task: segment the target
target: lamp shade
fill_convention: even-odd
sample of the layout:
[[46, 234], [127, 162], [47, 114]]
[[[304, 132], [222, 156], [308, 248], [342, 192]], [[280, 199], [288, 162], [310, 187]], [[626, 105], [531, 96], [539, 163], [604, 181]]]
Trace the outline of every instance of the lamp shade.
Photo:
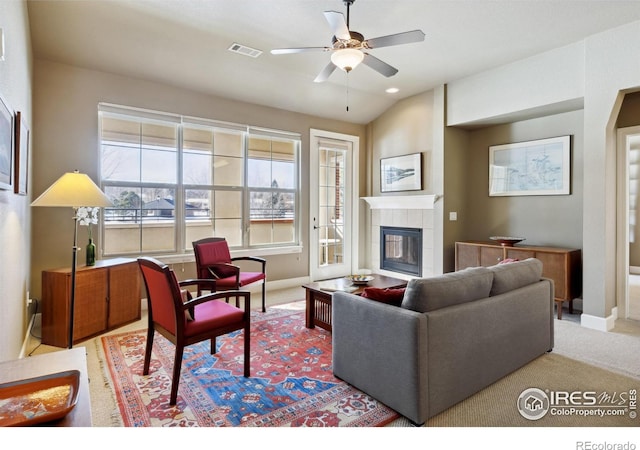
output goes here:
[[62, 176], [35, 200], [31, 204], [31, 206], [66, 207], [72, 207], [77, 208], [82, 206], [101, 207], [113, 206], [113, 204], [109, 199], [91, 179], [90, 177], [77, 171], [66, 173]]
[[332, 63], [338, 67], [346, 72], [349, 72], [355, 68], [364, 58], [364, 54], [362, 51], [352, 48], [346, 48], [344, 49], [337, 50], [331, 54], [331, 59]]

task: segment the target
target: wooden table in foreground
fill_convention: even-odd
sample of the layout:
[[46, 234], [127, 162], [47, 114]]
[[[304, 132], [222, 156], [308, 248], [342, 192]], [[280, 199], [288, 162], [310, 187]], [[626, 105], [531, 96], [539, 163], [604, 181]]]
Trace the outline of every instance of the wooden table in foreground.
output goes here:
[[302, 286], [306, 292], [306, 328], [313, 328], [317, 326], [332, 332], [331, 319], [332, 309], [331, 305], [332, 297], [332, 293], [338, 291], [345, 291], [357, 295], [361, 294], [366, 287], [385, 288], [397, 288], [406, 286], [408, 281], [387, 276], [375, 274], [373, 280], [364, 285], [352, 286], [352, 282], [343, 277], [332, 279], [309, 283]]
[[63, 418], [42, 424], [43, 426], [60, 427], [92, 427], [91, 405], [89, 387], [88, 372], [86, 358], [86, 349], [81, 347], [53, 352], [0, 363], [0, 383], [5, 383], [38, 377], [50, 374], [72, 370], [78, 370], [80, 374], [77, 402], [74, 408]]

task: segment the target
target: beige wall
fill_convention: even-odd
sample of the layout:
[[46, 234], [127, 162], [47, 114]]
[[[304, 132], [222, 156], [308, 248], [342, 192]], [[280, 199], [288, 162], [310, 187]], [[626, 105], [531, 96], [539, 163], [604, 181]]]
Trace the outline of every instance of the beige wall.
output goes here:
[[[28, 318], [25, 300], [29, 286], [30, 240], [29, 235], [31, 217], [30, 196], [15, 195], [12, 190], [0, 190], [0, 357], [0, 361], [17, 358], [20, 352], [26, 329]], [[4, 61], [0, 61], [0, 93], [13, 111], [21, 111], [27, 125], [32, 131], [32, 94], [31, 90], [32, 64], [31, 46], [26, 3], [2, 1], [0, 5], [0, 28], [4, 30], [5, 50]]]
[[[561, 114], [480, 129], [468, 132], [468, 147], [464, 155], [465, 166], [464, 209], [459, 215], [462, 219], [465, 239], [487, 241], [491, 235], [526, 237], [525, 245], [544, 245], [573, 248], [582, 248], [583, 158], [583, 115], [582, 110]], [[571, 195], [541, 196], [488, 197], [488, 176], [489, 146], [561, 136], [572, 135], [571, 168]]]
[[[308, 276], [308, 263], [309, 129], [312, 128], [359, 136], [363, 152], [366, 144], [365, 126], [320, 118], [223, 99], [169, 86], [36, 59], [34, 69], [34, 128], [38, 131], [34, 144], [34, 194], [38, 195], [65, 172], [77, 169], [89, 175], [93, 180], [98, 180], [98, 152], [97, 107], [99, 102], [111, 103], [301, 133], [302, 137], [301, 208], [301, 231], [303, 250], [301, 254], [268, 256], [267, 270], [270, 281]], [[40, 274], [43, 269], [69, 266], [71, 262], [72, 230], [71, 212], [54, 208], [39, 208], [33, 212], [33, 258], [31, 266], [32, 288], [34, 295], [40, 295]], [[193, 264], [180, 264], [178, 273], [186, 277], [194, 276]], [[86, 242], [86, 230], [80, 230], [79, 243]], [[363, 162], [361, 178], [365, 167]], [[81, 250], [79, 258], [84, 257]]]
[[625, 90], [637, 90], [640, 85], [640, 61], [635, 56], [640, 45], [640, 22], [635, 22], [586, 39], [584, 134], [584, 178], [589, 181], [584, 183], [583, 260], [583, 295], [584, 307], [583, 324], [603, 328], [603, 321], [606, 328], [612, 327], [615, 314], [613, 308], [617, 306], [616, 289], [616, 205], [616, 187], [617, 183], [616, 164], [616, 132], [615, 125]]
[[423, 158], [423, 190], [406, 192], [407, 195], [426, 193], [433, 193], [433, 173], [434, 105], [434, 91], [429, 91], [400, 101], [371, 123], [371, 146], [372, 195], [381, 195], [380, 188], [380, 159], [390, 157], [422, 152]]
[[[466, 200], [469, 172], [477, 169], [468, 163], [469, 135], [467, 131], [447, 126], [444, 130], [444, 195], [442, 200], [443, 204], [443, 272], [452, 272], [455, 268], [455, 242], [469, 238], [464, 226], [473, 223], [473, 219], [468, 212], [466, 206]], [[450, 213], [456, 213], [457, 220], [450, 220]]]

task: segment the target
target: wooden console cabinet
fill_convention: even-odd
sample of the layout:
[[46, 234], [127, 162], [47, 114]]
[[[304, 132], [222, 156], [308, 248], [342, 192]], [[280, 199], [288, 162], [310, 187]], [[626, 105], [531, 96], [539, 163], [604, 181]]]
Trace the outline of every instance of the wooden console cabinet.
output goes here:
[[[137, 261], [133, 259], [118, 258], [98, 261], [95, 266], [77, 267], [76, 276], [75, 307], [73, 337], [75, 343], [139, 319], [141, 315], [141, 280]], [[64, 347], [68, 345], [71, 278], [71, 268], [42, 271], [42, 344]]]
[[581, 295], [582, 280], [581, 275], [581, 250], [551, 247], [542, 247], [519, 245], [509, 247], [498, 244], [477, 241], [455, 242], [455, 271], [469, 267], [494, 265], [505, 259], [511, 258], [521, 260], [532, 257], [539, 259], [543, 264], [543, 276], [554, 281], [555, 299], [557, 306], [557, 318], [562, 319], [562, 305], [564, 301], [569, 302], [569, 311], [573, 313], [573, 299]]

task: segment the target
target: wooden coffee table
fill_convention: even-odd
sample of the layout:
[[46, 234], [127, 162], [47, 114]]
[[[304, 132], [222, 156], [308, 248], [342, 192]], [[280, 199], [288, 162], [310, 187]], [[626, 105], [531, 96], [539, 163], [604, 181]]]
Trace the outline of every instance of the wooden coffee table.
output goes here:
[[332, 330], [331, 322], [332, 306], [332, 293], [338, 291], [344, 291], [357, 295], [361, 294], [366, 287], [387, 288], [398, 288], [406, 286], [408, 281], [383, 275], [373, 274], [374, 279], [364, 285], [352, 285], [351, 281], [343, 277], [315, 282], [309, 283], [302, 286], [306, 292], [306, 328], [313, 328], [317, 326], [330, 331]]

